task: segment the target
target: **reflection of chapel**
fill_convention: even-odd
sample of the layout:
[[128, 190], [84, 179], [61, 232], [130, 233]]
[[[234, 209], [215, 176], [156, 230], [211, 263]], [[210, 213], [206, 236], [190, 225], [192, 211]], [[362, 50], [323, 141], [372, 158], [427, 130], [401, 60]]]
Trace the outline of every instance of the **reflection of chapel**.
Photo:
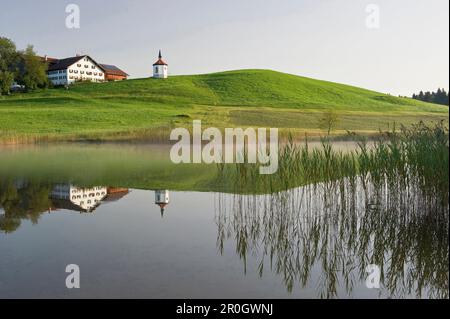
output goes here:
[[168, 190], [156, 190], [155, 193], [155, 204], [159, 206], [161, 210], [161, 216], [165, 215], [164, 214], [165, 209], [170, 202], [170, 195]]

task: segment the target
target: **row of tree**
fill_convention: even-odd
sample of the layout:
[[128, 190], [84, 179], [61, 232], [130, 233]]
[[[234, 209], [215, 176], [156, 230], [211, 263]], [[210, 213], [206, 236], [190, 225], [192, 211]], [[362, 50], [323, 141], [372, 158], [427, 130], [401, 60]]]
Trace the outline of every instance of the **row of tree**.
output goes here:
[[24, 87], [25, 90], [29, 91], [38, 88], [48, 87], [49, 83], [47, 75], [47, 71], [48, 65], [39, 58], [34, 51], [33, 46], [29, 45], [24, 51], [17, 50], [15, 43], [8, 38], [0, 37], [0, 95], [6, 95], [10, 94], [11, 88], [14, 82]]
[[440, 88], [435, 92], [428, 92], [430, 91], [424, 92], [422, 91], [418, 94], [413, 94], [412, 98], [418, 100], [426, 102], [444, 105], [449, 105], [449, 96], [448, 92], [445, 91], [445, 89], [440, 89]]

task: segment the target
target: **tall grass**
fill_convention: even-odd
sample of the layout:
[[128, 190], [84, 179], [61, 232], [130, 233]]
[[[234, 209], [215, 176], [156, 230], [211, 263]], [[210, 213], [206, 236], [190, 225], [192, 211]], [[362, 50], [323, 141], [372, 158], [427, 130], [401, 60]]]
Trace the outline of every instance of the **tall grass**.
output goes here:
[[303, 144], [296, 144], [291, 140], [285, 145], [280, 147], [279, 158], [279, 169], [276, 174], [267, 176], [259, 176], [259, 165], [243, 164], [223, 165], [219, 166], [219, 179], [236, 193], [268, 193], [280, 191], [295, 187], [322, 182], [339, 184], [345, 179], [355, 186], [358, 179], [366, 189], [370, 183], [378, 188], [384, 185], [396, 188], [418, 187], [429, 195], [441, 194], [448, 202], [449, 147], [448, 130], [442, 122], [430, 127], [422, 123], [409, 127], [402, 127], [398, 130], [394, 129], [388, 132], [380, 132], [380, 136], [373, 142], [369, 143], [365, 138], [350, 134], [358, 146], [356, 150], [348, 151], [336, 151], [329, 139], [323, 137], [320, 148], [311, 148], [307, 141]]
[[448, 131], [441, 123], [431, 128], [421, 123], [411, 127], [384, 133], [373, 143], [356, 136], [357, 150], [344, 152], [334, 150], [329, 140], [323, 139], [321, 147], [312, 149], [307, 142], [303, 146], [290, 143], [281, 149], [278, 173], [272, 176], [259, 176], [257, 167], [246, 164], [223, 167], [221, 175], [232, 177], [233, 195], [219, 195], [217, 219], [218, 231], [217, 243], [219, 251], [223, 252], [226, 240], [233, 238], [236, 242], [236, 252], [243, 261], [245, 273], [248, 266], [247, 257], [257, 258], [259, 265], [256, 270], [262, 277], [267, 268], [281, 277], [288, 291], [294, 291], [296, 285], [303, 287], [315, 286], [319, 297], [353, 296], [353, 291], [368, 277], [364, 267], [370, 264], [380, 265], [382, 273], [382, 288], [379, 295], [386, 297], [448, 298], [448, 264], [449, 206], [448, 202], [449, 182], [449, 146]]
[[314, 289], [318, 297], [326, 298], [343, 297], [358, 297], [361, 290], [368, 292], [364, 285], [367, 276], [366, 267], [372, 264], [379, 265], [382, 274], [379, 298], [448, 298], [449, 268], [449, 208], [439, 201], [432, 202], [419, 190], [403, 189], [392, 193], [388, 187], [380, 189], [371, 185], [365, 188], [360, 180], [354, 185], [349, 181], [337, 184], [336, 189], [330, 189], [330, 183], [321, 183], [266, 195], [218, 194], [216, 202], [217, 246], [219, 253], [224, 253], [227, 241], [235, 242], [235, 253], [242, 259], [244, 273], [256, 273], [263, 277], [267, 272], [276, 274], [289, 292], [295, 293], [297, 289]]

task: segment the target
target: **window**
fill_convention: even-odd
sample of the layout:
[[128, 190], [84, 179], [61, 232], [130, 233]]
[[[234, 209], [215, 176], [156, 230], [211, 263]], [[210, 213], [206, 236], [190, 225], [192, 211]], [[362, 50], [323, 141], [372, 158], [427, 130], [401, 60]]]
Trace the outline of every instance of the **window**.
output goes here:
[[73, 73], [73, 70], [69, 70], [69, 73]]
[[84, 65], [85, 68], [89, 68], [89, 65]]
[[92, 66], [92, 69], [95, 69], [95, 66]]
[[84, 71], [80, 71], [80, 74], [85, 74], [85, 72]]
[[103, 73], [99, 73], [99, 76], [103, 76]]
[[77, 64], [77, 67], [81, 67], [82, 65], [81, 64]]

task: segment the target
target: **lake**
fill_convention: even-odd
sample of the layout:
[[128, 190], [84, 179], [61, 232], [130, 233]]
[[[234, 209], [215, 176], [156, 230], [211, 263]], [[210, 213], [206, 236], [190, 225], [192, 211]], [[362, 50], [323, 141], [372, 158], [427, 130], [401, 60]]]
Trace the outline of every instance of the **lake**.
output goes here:
[[[223, 182], [215, 165], [173, 165], [169, 159], [169, 146], [141, 144], [91, 144], [87, 143], [1, 147], [0, 156], [0, 298], [431, 298], [448, 298], [449, 259], [448, 228], [448, 199], [441, 201], [425, 196], [412, 186], [393, 193], [392, 188], [369, 186], [343, 179], [336, 183], [319, 182], [268, 192], [249, 193], [247, 189], [241, 192], [232, 187], [235, 181]], [[67, 289], [65, 267], [74, 263], [80, 267], [80, 289]], [[379, 272], [380, 288], [370, 287], [370, 279]], [[334, 146], [342, 150], [355, 148], [353, 144], [339, 143]]]

